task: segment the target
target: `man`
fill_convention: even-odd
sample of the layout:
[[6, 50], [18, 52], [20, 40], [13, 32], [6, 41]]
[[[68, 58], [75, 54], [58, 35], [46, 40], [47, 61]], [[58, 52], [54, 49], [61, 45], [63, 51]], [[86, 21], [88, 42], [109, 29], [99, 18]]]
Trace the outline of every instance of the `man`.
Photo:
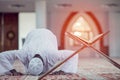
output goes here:
[[[18, 59], [24, 64], [26, 73], [24, 74], [39, 75], [44, 73], [53, 67], [57, 62], [62, 60], [66, 58], [74, 52], [70, 50], [58, 50], [57, 40], [56, 37], [50, 30], [46, 29], [36, 29], [32, 31], [27, 35], [27, 36], [24, 44], [22, 48], [23, 49], [7, 51], [0, 53], [0, 74], [3, 75], [7, 74], [10, 75], [22, 75], [22, 73], [18, 72], [13, 67], [13, 63]], [[60, 66], [60, 71], [58, 72], [69, 73], [76, 73], [77, 71], [78, 55], [75, 55], [75, 56], [63, 64], [61, 68]]]

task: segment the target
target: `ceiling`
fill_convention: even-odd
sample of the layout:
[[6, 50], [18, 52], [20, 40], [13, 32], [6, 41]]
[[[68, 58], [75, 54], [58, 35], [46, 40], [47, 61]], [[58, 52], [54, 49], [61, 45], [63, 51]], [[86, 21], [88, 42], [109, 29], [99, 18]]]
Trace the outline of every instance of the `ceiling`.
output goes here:
[[[116, 12], [120, 12], [120, 0], [39, 0], [42, 1], [46, 1], [47, 7], [47, 11], [51, 12], [55, 11], [53, 12], [57, 11], [55, 12], [64, 11], [103, 11]], [[0, 12], [35, 12], [35, 4], [37, 0], [0, 0]]]

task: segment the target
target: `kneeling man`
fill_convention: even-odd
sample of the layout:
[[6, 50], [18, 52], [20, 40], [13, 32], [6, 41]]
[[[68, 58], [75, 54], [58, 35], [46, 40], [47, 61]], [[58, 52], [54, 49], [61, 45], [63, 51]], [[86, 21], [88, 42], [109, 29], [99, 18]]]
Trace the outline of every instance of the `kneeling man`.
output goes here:
[[[39, 75], [44, 73], [50, 69], [58, 62], [65, 59], [75, 51], [69, 50], [58, 50], [57, 40], [56, 37], [50, 30], [46, 29], [36, 29], [34, 30], [33, 30], [29, 33], [28, 34], [25, 40], [25, 42], [22, 48], [23, 49], [15, 50], [5, 51], [0, 53], [0, 75], [22, 75], [22, 73], [16, 71], [18, 70], [14, 69], [13, 65], [15, 61], [16, 60], [18, 59], [19, 60], [24, 64], [26, 73], [23, 74], [38, 75]], [[65, 73], [77, 73], [78, 59], [78, 55], [76, 55], [70, 59], [66, 62], [60, 67], [60, 71], [61, 71]]]

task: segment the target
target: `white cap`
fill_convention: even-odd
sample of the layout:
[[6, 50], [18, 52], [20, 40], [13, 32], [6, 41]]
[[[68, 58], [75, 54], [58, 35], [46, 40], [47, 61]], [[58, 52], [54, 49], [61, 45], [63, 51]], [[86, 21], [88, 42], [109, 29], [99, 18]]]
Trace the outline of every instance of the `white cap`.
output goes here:
[[43, 71], [43, 63], [41, 59], [39, 58], [34, 58], [32, 59], [31, 59], [28, 66], [28, 70], [29, 74], [37, 76], [38, 75]]

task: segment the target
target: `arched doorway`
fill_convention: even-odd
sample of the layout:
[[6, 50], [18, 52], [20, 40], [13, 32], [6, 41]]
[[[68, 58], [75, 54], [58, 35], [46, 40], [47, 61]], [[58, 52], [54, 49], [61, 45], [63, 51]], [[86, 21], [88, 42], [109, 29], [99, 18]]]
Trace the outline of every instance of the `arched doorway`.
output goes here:
[[[87, 39], [87, 40], [91, 39], [101, 33], [102, 33], [101, 26], [95, 16], [90, 12], [80, 13], [76, 12], [72, 12], [68, 17], [66, 20], [66, 21], [63, 26], [61, 33], [61, 49], [74, 49], [72, 50], [76, 49], [75, 50], [80, 47], [80, 44], [72, 40], [64, 35], [66, 31], [69, 32], [71, 32], [79, 36], [83, 36], [82, 37]], [[96, 46], [94, 47], [100, 50], [102, 50], [102, 47], [104, 47], [102, 38], [101, 40], [96, 43], [92, 46]]]

